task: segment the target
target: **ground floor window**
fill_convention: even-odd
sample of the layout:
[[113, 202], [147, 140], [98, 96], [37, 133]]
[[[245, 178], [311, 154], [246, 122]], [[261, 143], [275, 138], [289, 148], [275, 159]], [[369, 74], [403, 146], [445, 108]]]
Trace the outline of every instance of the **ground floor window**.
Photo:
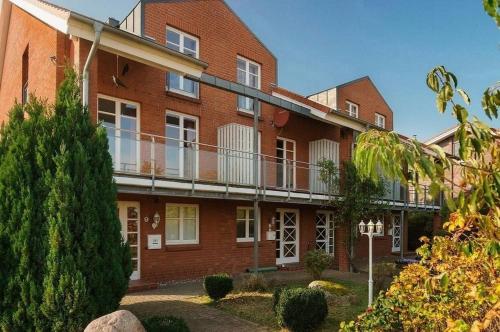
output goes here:
[[166, 207], [166, 219], [165, 217], [166, 225], [165, 230], [166, 234], [165, 236], [167, 245], [174, 244], [199, 244], [199, 209], [198, 205], [178, 204], [167, 204]]
[[330, 254], [334, 254], [334, 220], [332, 212], [325, 212], [321, 211], [317, 212], [315, 221], [316, 227], [316, 249], [323, 250]]
[[[254, 229], [255, 215], [253, 207], [238, 207], [236, 217], [237, 242], [249, 242], [254, 241]], [[260, 231], [259, 224], [258, 226]]]

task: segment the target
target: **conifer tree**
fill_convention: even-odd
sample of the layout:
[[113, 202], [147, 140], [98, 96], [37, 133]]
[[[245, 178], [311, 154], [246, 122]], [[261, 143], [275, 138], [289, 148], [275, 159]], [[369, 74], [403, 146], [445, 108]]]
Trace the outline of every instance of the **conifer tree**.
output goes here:
[[78, 83], [75, 72], [67, 70], [65, 80], [59, 88], [55, 106], [50, 110], [33, 96], [27, 106], [16, 105], [11, 112], [8, 123], [0, 133], [0, 331], [81, 331], [90, 320], [116, 309], [127, 288], [131, 267], [129, 249], [122, 242], [116, 207], [116, 191], [112, 175], [112, 162], [109, 154], [106, 135], [103, 129], [93, 124], [87, 110], [81, 106]]

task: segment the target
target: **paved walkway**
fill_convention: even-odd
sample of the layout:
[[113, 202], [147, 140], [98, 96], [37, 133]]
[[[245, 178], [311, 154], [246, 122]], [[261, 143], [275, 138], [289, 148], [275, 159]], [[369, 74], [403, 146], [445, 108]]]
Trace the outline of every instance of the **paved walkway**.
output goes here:
[[[171, 284], [159, 289], [127, 294], [122, 301], [120, 309], [128, 310], [132, 312], [140, 318], [156, 315], [172, 315], [178, 317], [182, 317], [186, 322], [192, 332], [229, 332], [236, 331], [240, 332], [263, 331], [268, 331], [270, 330], [257, 324], [234, 316], [221, 310], [202, 304], [198, 302], [198, 296], [204, 294], [201, 280], [182, 283]], [[271, 272], [263, 274], [266, 278], [271, 279], [278, 283], [284, 283], [301, 280], [306, 280], [311, 279], [305, 271], [295, 271], [283, 272]], [[360, 282], [365, 282], [367, 279], [366, 274], [356, 274], [329, 270], [324, 273], [323, 277]], [[236, 288], [244, 275], [241, 275], [234, 280]]]
[[186, 322], [192, 332], [204, 331], [209, 332], [215, 331], [226, 332], [239, 331], [243, 332], [260, 331], [267, 331], [269, 330], [257, 324], [241, 319], [230, 314], [203, 304], [196, 303], [195, 298], [204, 293], [202, 286], [200, 281], [186, 283], [169, 285], [164, 288], [137, 293], [127, 294], [122, 301], [121, 308], [132, 312], [140, 318], [155, 315], [172, 315], [178, 317], [182, 317]]

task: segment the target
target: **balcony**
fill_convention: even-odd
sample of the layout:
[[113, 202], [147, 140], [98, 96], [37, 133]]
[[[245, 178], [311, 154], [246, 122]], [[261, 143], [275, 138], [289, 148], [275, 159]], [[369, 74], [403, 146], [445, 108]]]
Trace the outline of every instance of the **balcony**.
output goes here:
[[[331, 199], [339, 199], [342, 195], [331, 195], [327, 186], [320, 178], [320, 166], [311, 163], [295, 160], [287, 160], [264, 154], [257, 154], [258, 164], [257, 172], [254, 172], [254, 154], [245, 147], [241, 150], [148, 134], [108, 128], [108, 137], [118, 191], [122, 193], [151, 193], [163, 195], [252, 200], [258, 195], [263, 201], [271, 201], [307, 204], [324, 204]], [[414, 187], [407, 190], [396, 182], [389, 182], [386, 195], [380, 201], [392, 206], [402, 208], [439, 209], [440, 201], [431, 199], [426, 186], [422, 186], [418, 192]], [[254, 176], [258, 176], [257, 187], [254, 181]]]

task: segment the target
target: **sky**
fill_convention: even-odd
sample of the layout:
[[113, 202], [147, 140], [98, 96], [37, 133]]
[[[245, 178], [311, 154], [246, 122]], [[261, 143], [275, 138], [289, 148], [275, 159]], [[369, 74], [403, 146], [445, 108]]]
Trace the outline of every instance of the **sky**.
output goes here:
[[[500, 128], [500, 120], [488, 121], [481, 108], [481, 95], [484, 90], [500, 80], [500, 31], [482, 9], [482, 0], [437, 1], [433, 0], [408, 1], [401, 0], [225, 0], [278, 59], [278, 85], [304, 95], [310, 94], [366, 75], [370, 76], [394, 112], [394, 130], [408, 136], [417, 135], [418, 139], [425, 140], [454, 125], [455, 121], [450, 113], [440, 114], [436, 110], [434, 93], [426, 87], [425, 80], [428, 71], [438, 65], [443, 65], [458, 77], [459, 86], [468, 92], [472, 100], [469, 111], [495, 128]], [[113, 17], [122, 20], [138, 0], [50, 0], [51, 2], [101, 20]]]

